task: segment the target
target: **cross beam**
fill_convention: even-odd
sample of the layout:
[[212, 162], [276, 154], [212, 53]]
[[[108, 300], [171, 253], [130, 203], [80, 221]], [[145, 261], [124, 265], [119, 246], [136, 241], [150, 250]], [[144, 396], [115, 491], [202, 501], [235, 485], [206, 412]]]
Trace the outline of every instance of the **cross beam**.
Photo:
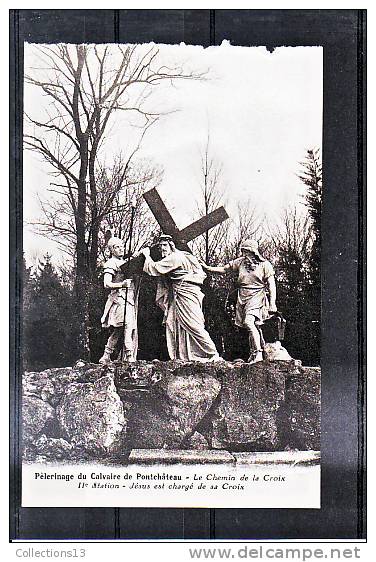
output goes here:
[[143, 196], [154, 216], [161, 228], [163, 233], [171, 236], [175, 239], [179, 239], [180, 232], [176, 224], [156, 189], [154, 188], [143, 194]]
[[[154, 187], [143, 195], [145, 200], [161, 228], [163, 233], [171, 236], [179, 249], [191, 252], [191, 248], [186, 244], [229, 218], [227, 213], [223, 206], [213, 211], [181, 230], [180, 231], [156, 189]], [[132, 259], [122, 268], [127, 277], [133, 274], [142, 272], [144, 260], [142, 255]]]
[[207, 215], [202, 217], [179, 232], [182, 239], [188, 242], [194, 239], [214, 227], [220, 224], [229, 218], [225, 208], [222, 206]]
[[180, 231], [156, 189], [154, 188], [144, 194], [144, 197], [149, 207], [161, 228], [163, 233], [171, 236], [179, 248], [191, 252], [187, 244], [210, 229], [220, 224], [224, 221], [229, 218], [227, 213], [223, 206], [203, 217], [181, 230]]

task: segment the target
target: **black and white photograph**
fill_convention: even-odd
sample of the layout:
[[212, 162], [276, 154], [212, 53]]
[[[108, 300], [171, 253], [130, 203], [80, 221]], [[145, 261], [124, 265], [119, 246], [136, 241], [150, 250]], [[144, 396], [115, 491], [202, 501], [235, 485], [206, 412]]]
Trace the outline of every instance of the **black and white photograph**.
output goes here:
[[321, 238], [323, 69], [322, 47], [240, 47], [225, 41], [216, 46], [147, 43], [133, 44], [24, 44], [23, 188], [23, 261], [22, 506], [264, 507], [320, 508], [320, 428]]

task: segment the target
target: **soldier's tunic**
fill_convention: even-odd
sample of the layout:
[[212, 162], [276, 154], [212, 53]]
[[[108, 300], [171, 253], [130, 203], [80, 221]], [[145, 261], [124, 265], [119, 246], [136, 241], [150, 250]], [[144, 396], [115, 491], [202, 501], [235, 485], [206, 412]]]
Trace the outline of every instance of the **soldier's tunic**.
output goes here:
[[145, 259], [144, 272], [155, 277], [159, 277], [156, 299], [156, 303], [164, 312], [164, 323], [166, 327], [166, 335], [168, 352], [171, 359], [179, 359], [187, 361], [212, 361], [220, 359], [214, 344], [205, 328], [205, 322], [202, 308], [203, 294], [200, 288], [206, 276], [197, 259], [192, 254], [178, 250], [176, 250], [156, 263], [149, 257]]
[[[102, 327], [106, 328], [113, 327], [118, 328], [124, 326], [124, 310], [126, 314], [125, 318], [124, 341], [125, 348], [132, 351], [136, 358], [138, 345], [137, 316], [139, 285], [139, 280], [135, 275], [132, 279], [128, 279], [128, 288], [112, 289], [108, 297], [101, 320]], [[118, 283], [124, 281], [124, 275], [121, 271], [121, 266], [125, 264], [125, 260], [114, 257], [111, 257], [104, 265], [104, 274], [108, 273], [112, 275], [112, 282]], [[127, 299], [127, 305], [125, 311], [125, 299]]]
[[246, 316], [251, 315], [255, 317], [260, 324], [269, 316], [269, 305], [266, 282], [269, 277], [274, 276], [274, 269], [270, 262], [266, 260], [259, 262], [253, 270], [244, 256], [230, 262], [225, 268], [238, 273], [238, 295], [236, 307], [236, 313], [235, 324], [240, 327], [244, 327]]

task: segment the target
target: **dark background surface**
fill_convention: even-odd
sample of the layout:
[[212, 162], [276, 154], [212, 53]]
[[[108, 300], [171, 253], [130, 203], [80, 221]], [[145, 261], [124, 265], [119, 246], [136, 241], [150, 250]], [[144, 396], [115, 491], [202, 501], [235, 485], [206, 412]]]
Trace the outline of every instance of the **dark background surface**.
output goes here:
[[[365, 164], [363, 127], [364, 121], [365, 10], [13, 10], [10, 14], [10, 131], [10, 216], [11, 228], [10, 232], [11, 388], [11, 452], [10, 539], [242, 539], [356, 539], [365, 537], [363, 422], [364, 394], [363, 340], [364, 268], [363, 225], [365, 193], [363, 173]], [[146, 41], [211, 45], [220, 44], [224, 38], [233, 44], [248, 46], [266, 45], [270, 50], [277, 46], [320, 45], [324, 47], [324, 93], [322, 259], [322, 480], [321, 509], [188, 509], [110, 508], [21, 508], [21, 489], [19, 443], [19, 413], [21, 370], [20, 312], [22, 256], [22, 112], [23, 42], [69, 42], [73, 43], [140, 42]]]

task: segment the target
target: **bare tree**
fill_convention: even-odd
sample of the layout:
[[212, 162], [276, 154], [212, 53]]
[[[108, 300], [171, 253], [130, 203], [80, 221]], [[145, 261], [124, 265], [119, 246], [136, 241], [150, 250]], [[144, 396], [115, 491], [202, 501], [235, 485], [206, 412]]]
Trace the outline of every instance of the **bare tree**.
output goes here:
[[125, 240], [129, 237], [131, 202], [135, 199], [136, 205], [134, 217], [131, 253], [136, 251], [151, 241], [157, 227], [156, 221], [151, 215], [148, 207], [143, 197], [144, 192], [156, 187], [160, 184], [164, 171], [148, 161], [137, 162], [135, 166], [131, 167], [128, 175], [124, 176], [121, 155], [111, 167], [101, 166], [100, 175], [97, 181], [103, 218], [100, 228], [99, 237], [99, 258], [106, 258], [105, 244], [106, 234], [109, 230], [114, 235]]
[[256, 207], [249, 198], [247, 201], [237, 204], [237, 211], [228, 228], [227, 242], [222, 252], [223, 256], [222, 261], [226, 262], [240, 256], [241, 243], [247, 239], [254, 239], [259, 240], [261, 235], [262, 221], [258, 215]]
[[[45, 217], [44, 226], [54, 237], [74, 237], [76, 270], [75, 277], [75, 287], [80, 325], [80, 348], [82, 356], [88, 356], [87, 317], [87, 285], [96, 268], [99, 244], [100, 224], [104, 217], [101, 211], [97, 180], [97, 169], [100, 153], [111, 127], [114, 115], [121, 112], [136, 116], [135, 124], [139, 129], [138, 139], [131, 144], [135, 147], [125, 162], [123, 171], [125, 177], [134, 156], [139, 149], [145, 132], [161, 116], [150, 108], [149, 98], [152, 91], [164, 81], [173, 81], [177, 79], [199, 79], [202, 75], [184, 72], [182, 68], [169, 68], [160, 63], [159, 50], [155, 45], [118, 45], [113, 47], [90, 45], [58, 45], [50, 46], [46, 45], [34, 48], [38, 59], [38, 68], [29, 69], [25, 77], [25, 83], [40, 89], [46, 98], [45, 119], [26, 114], [27, 131], [24, 137], [25, 148], [38, 152], [47, 161], [56, 180], [51, 186], [55, 196], [51, 204], [41, 205]], [[70, 219], [64, 223], [58, 218], [61, 212]]]
[[[238, 202], [235, 214], [228, 220], [202, 235], [194, 243], [194, 249], [205, 262], [212, 265], [220, 263], [225, 263], [239, 256], [241, 243], [246, 239], [253, 238], [260, 239], [262, 222], [255, 207], [249, 198], [246, 202]], [[201, 153], [200, 168], [201, 193], [197, 205], [198, 216], [204, 216], [226, 202], [224, 199], [225, 187], [223, 183], [223, 168], [221, 162], [213, 156], [210, 145], [210, 134], [208, 133], [204, 148]]]
[[[222, 164], [212, 156], [210, 148], [210, 134], [208, 133], [205, 146], [200, 156], [201, 161], [200, 164], [200, 184], [201, 189], [200, 198], [197, 202], [197, 210], [200, 217], [208, 214], [224, 203], [223, 170]], [[218, 249], [225, 247], [228, 233], [228, 227], [227, 222], [219, 225], [199, 237], [194, 243], [194, 249], [207, 264], [215, 264], [218, 260]]]
[[304, 290], [304, 283], [307, 275], [309, 264], [309, 259], [312, 246], [312, 225], [307, 212], [303, 213], [298, 211], [297, 207], [292, 207], [284, 211], [279, 225], [276, 225], [273, 229], [269, 229], [269, 236], [270, 246], [268, 250], [269, 255], [277, 265], [278, 280], [282, 283], [289, 285], [289, 290], [295, 293]]

